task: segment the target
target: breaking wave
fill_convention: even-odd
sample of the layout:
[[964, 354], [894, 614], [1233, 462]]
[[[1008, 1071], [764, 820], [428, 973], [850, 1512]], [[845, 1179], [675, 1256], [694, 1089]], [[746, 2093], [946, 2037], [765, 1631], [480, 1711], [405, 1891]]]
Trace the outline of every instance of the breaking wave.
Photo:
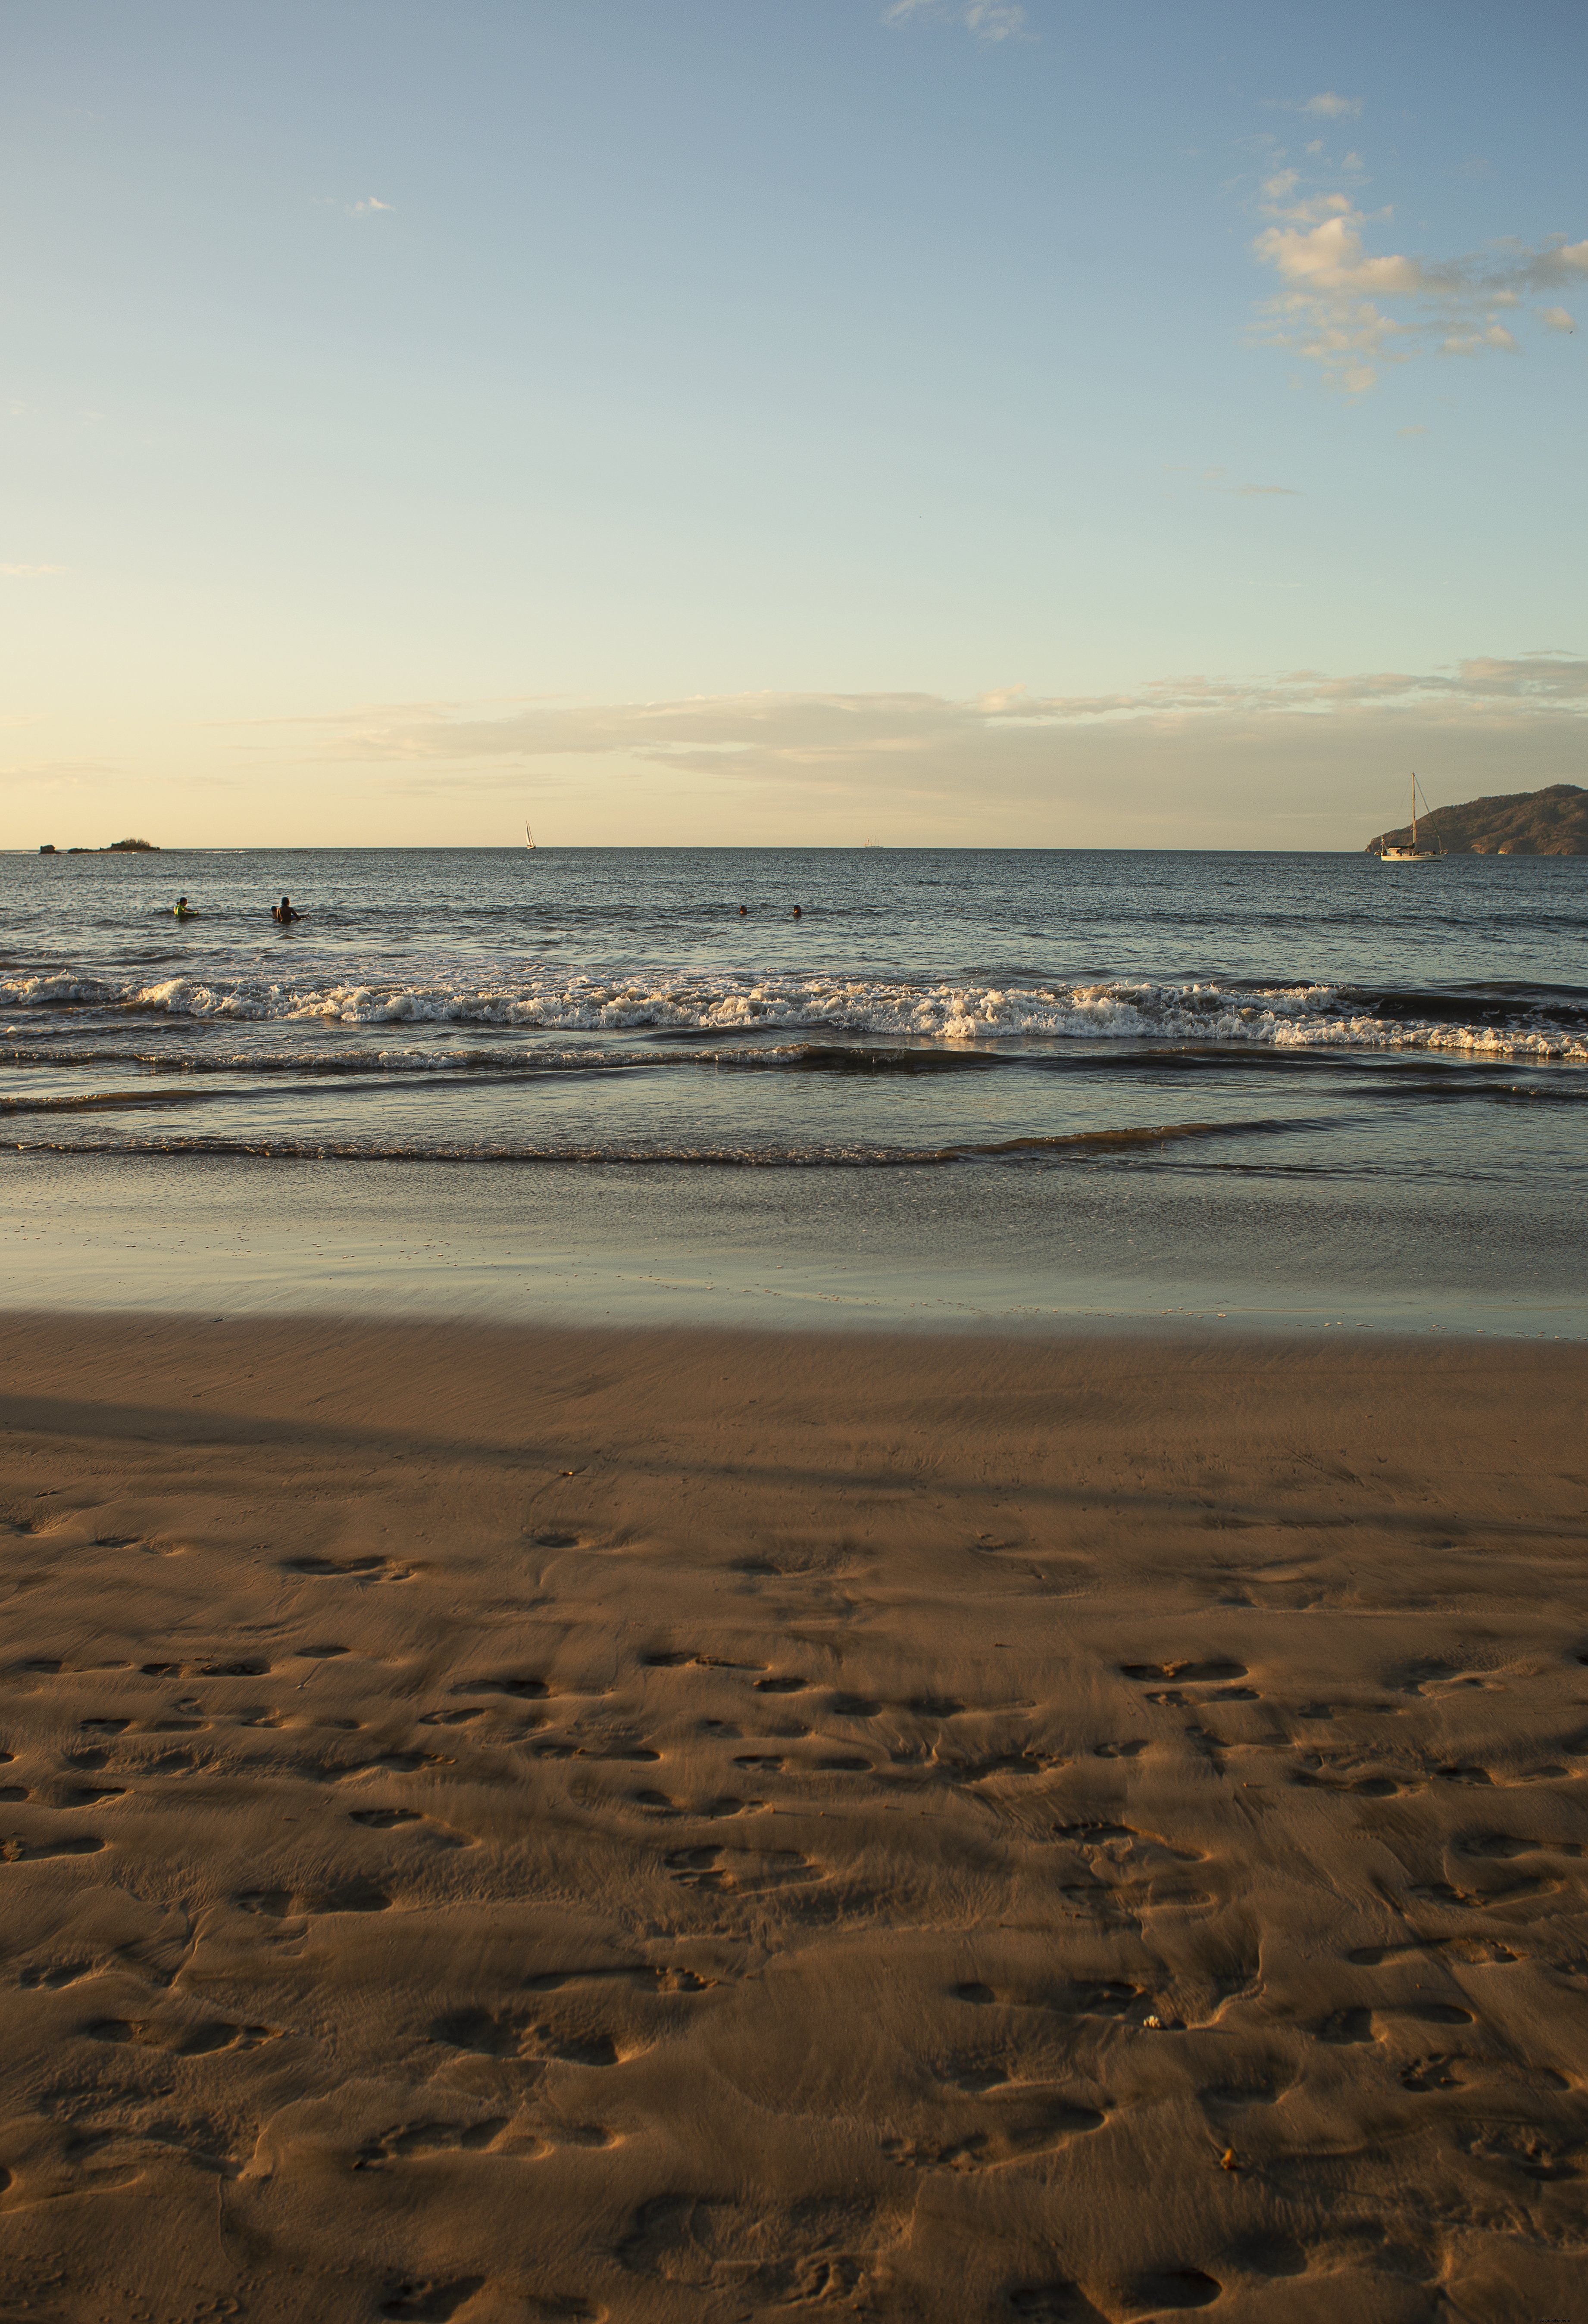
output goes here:
[[1224, 1043], [1277, 1048], [1417, 1049], [1520, 1059], [1588, 1061], [1588, 997], [1561, 988], [1418, 992], [1325, 983], [1243, 985], [1240, 982], [1111, 980], [1090, 982], [893, 979], [836, 975], [632, 973], [621, 974], [512, 973], [466, 986], [443, 977], [432, 982], [110, 977], [63, 971], [13, 972], [0, 977], [0, 1009], [264, 1024], [356, 1028], [469, 1026], [563, 1035], [827, 1033], [968, 1046], [1010, 1041]]

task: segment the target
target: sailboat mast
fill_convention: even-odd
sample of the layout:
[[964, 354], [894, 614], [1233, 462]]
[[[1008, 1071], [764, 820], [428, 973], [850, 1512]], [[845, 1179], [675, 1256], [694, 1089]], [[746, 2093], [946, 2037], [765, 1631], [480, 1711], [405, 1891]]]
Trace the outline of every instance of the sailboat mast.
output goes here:
[[1414, 851], [1417, 845], [1417, 806], [1416, 778], [1414, 770], [1411, 778], [1411, 842]]

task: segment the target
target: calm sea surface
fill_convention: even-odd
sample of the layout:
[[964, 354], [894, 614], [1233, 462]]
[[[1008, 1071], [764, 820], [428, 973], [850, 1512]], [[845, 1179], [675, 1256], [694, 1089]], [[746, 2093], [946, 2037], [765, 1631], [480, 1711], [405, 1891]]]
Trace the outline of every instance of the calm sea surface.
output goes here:
[[[1575, 1319], [1588, 1274], [1581, 1222], [1588, 1087], [1588, 863], [1473, 857], [1391, 869], [1366, 856], [921, 851], [539, 850], [0, 857], [0, 1099], [24, 1198], [46, 1157], [72, 1157], [84, 1188], [89, 1156], [138, 1166], [149, 1204], [170, 1198], [153, 1161], [310, 1162], [319, 1205], [366, 1204], [372, 1167], [443, 1164], [440, 1224], [488, 1207], [577, 1220], [593, 1246], [619, 1221], [624, 1249], [777, 1247], [789, 1259], [907, 1265], [913, 1279], [997, 1259], [1034, 1296], [1129, 1276], [1143, 1301], [1240, 1282], [1330, 1297], [1438, 1288]], [[268, 908], [285, 890], [306, 917], [282, 931]], [[485, 1194], [505, 1168], [518, 1193]]]

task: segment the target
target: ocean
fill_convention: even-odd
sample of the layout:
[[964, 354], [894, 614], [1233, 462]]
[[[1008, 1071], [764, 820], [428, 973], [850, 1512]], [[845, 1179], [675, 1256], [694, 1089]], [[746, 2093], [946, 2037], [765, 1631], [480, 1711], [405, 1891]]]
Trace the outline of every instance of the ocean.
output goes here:
[[[1580, 1333], [1588, 1316], [1582, 1200], [1588, 1076], [1588, 868], [1576, 859], [1460, 858], [1391, 868], [1365, 856], [1107, 852], [521, 849], [0, 856], [0, 1109], [5, 1116], [13, 1300], [86, 1296], [97, 1245], [106, 1297], [162, 1305], [239, 1281], [233, 1214], [262, 1237], [247, 1296], [613, 1310], [741, 1313], [797, 1301], [880, 1320], [940, 1313], [988, 1320], [1201, 1314]], [[351, 1268], [304, 1260], [315, 1236], [365, 1253]], [[284, 891], [305, 917], [285, 930], [269, 914]]]

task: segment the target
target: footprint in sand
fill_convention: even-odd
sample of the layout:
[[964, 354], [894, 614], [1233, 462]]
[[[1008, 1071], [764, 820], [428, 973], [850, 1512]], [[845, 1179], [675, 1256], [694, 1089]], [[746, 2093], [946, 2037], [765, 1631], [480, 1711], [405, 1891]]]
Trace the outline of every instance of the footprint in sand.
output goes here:
[[1251, 2107], [1275, 2105], [1294, 2084], [1294, 2077], [1286, 2066], [1269, 2061], [1255, 2063], [1246, 2070], [1246, 2078], [1207, 2086], [1196, 2093], [1203, 2107], [1220, 2112], [1238, 2111]]
[[1222, 2297], [1223, 2284], [1201, 2271], [1188, 2267], [1170, 2267], [1137, 2275], [1119, 2289], [1117, 2314], [1124, 2319], [1145, 2319], [1170, 2311], [1191, 2310], [1209, 2306]]
[[1306, 2273], [1309, 2264], [1307, 2251], [1297, 2240], [1279, 2230], [1258, 2234], [1235, 2246], [1229, 2255], [1231, 2264], [1247, 2273], [1271, 2280], [1293, 2278]]
[[1011, 1988], [997, 1988], [977, 1980], [967, 1980], [952, 1987], [952, 1997], [974, 2007], [990, 2006], [1120, 2020], [1148, 1998], [1143, 1990], [1128, 1982], [1109, 1980], [1076, 1984], [1038, 1994]]
[[448, 2013], [431, 2024], [430, 2038], [448, 2046], [485, 2057], [569, 2064], [591, 2068], [609, 2068], [637, 2053], [643, 2045], [612, 2033], [597, 2022], [565, 2020], [560, 2025], [530, 2012], [467, 2008]]
[[1062, 1756], [1019, 1746], [959, 1759], [939, 1761], [940, 1773], [950, 1784], [968, 1785], [983, 1783], [998, 1776], [1032, 1777], [1046, 1775], [1069, 1763]]
[[1577, 1855], [1583, 1851], [1574, 1845], [1565, 1846], [1557, 1850], [1546, 1842], [1525, 1840], [1504, 1833], [1491, 1832], [1471, 1836], [1457, 1844], [1462, 1854], [1482, 1860], [1508, 1861], [1526, 1854], [1547, 1851]]
[[404, 1807], [386, 1805], [348, 1812], [349, 1821], [371, 1831], [404, 1831], [408, 1837], [445, 1851], [461, 1850], [479, 1845], [475, 1835], [458, 1831], [435, 1818]]
[[517, 1701], [538, 1701], [546, 1699], [552, 1692], [549, 1683], [540, 1676], [526, 1674], [503, 1674], [461, 1682], [453, 1685], [449, 1692], [455, 1696], [498, 1693]]
[[1482, 1890], [1461, 1889], [1447, 1882], [1434, 1881], [1409, 1884], [1406, 1892], [1408, 1898], [1448, 1909], [1480, 1913], [1499, 1911], [1536, 1898], [1558, 1894], [1563, 1883], [1537, 1876], [1529, 1876]]
[[990, 2096], [974, 2118], [963, 2126], [917, 2138], [884, 2141], [882, 2151], [900, 2167], [976, 2172], [1023, 2162], [1055, 2152], [1074, 2138], [1102, 2127], [1106, 2118], [1105, 2109], [1074, 2098], [1058, 2090], [1020, 2087]]
[[82, 2029], [88, 2038], [109, 2043], [131, 2045], [186, 2057], [201, 2056], [225, 2051], [251, 2050], [281, 2037], [277, 2029], [263, 2025], [240, 2025], [222, 2021], [206, 2021], [188, 2025], [107, 2018], [94, 2021]]
[[415, 1570], [383, 1556], [371, 1555], [344, 1559], [306, 1555], [282, 1562], [282, 1572], [310, 1577], [351, 1580], [358, 1582], [405, 1582], [413, 1578]]
[[396, 2126], [365, 2143], [352, 2161], [354, 2171], [375, 2170], [405, 2160], [462, 2153], [486, 2153], [526, 2159], [547, 2153], [546, 2141], [522, 2129], [514, 2130], [507, 2117], [494, 2116], [468, 2126], [433, 2120]]
[[342, 1782], [355, 1779], [374, 1772], [413, 1774], [430, 1768], [456, 1766], [456, 1761], [448, 1756], [433, 1752], [392, 1749], [347, 1766], [325, 1767], [309, 1762], [300, 1770], [311, 1781]]
[[449, 2324], [459, 2310], [482, 2289], [486, 2280], [479, 2275], [443, 2281], [404, 2279], [385, 2296], [378, 2313], [384, 2319], [401, 2319], [401, 2324]]
[[1402, 2067], [1398, 2075], [1400, 2086], [1410, 2093], [1418, 2094], [1463, 2087], [1463, 2077], [1456, 2070], [1457, 2065], [1465, 2061], [1448, 2055], [1436, 2056], [1414, 2060]]
[[1371, 2043], [1378, 2040], [1372, 2010], [1358, 2006], [1342, 2009], [1334, 2013], [1316, 2028], [1316, 2036], [1320, 2042], [1334, 2046], [1354, 2046]]
[[1103, 2314], [1074, 2282], [1056, 2281], [1039, 2284], [1013, 2286], [1007, 2295], [1008, 2314], [1029, 2324], [1108, 2324]]
[[18, 1978], [19, 1987], [24, 1989], [60, 1990], [97, 1974], [95, 1965], [89, 1961], [42, 1963], [23, 1970]]
[[821, 1881], [827, 1877], [823, 1868], [793, 1849], [757, 1851], [706, 1846], [675, 1850], [665, 1858], [666, 1868], [677, 1883], [712, 1893], [752, 1895], [780, 1888]]
[[290, 1891], [280, 1887], [237, 1893], [233, 1901], [240, 1910], [253, 1916], [276, 1922], [297, 1921], [314, 1916], [347, 1913], [376, 1913], [391, 1909], [392, 1900], [388, 1894], [371, 1880], [351, 1878], [333, 1886], [315, 1890]]
[[525, 1990], [537, 1993], [563, 1990], [570, 1987], [621, 1984], [640, 1991], [654, 1993], [695, 1993], [706, 1990], [717, 1981], [675, 1964], [627, 1963], [588, 1968], [547, 1970], [525, 1979]]
[[1384, 1799], [1398, 1796], [1404, 1791], [1422, 1787], [1405, 1784], [1381, 1773], [1355, 1776], [1335, 1775], [1302, 1767], [1293, 1773], [1289, 1781], [1299, 1787], [1370, 1799]]
[[29, 1840], [16, 1835], [0, 1839], [0, 1862], [16, 1864], [95, 1854], [104, 1849], [107, 1843], [100, 1837], [85, 1835], [69, 1839], [43, 1839]]
[[[1199, 1661], [1189, 1660], [1159, 1664], [1122, 1664], [1118, 1666], [1122, 1675], [1136, 1683], [1155, 1683], [1170, 1684], [1203, 1683], [1245, 1679], [1248, 1674], [1246, 1665], [1224, 1657]], [[1253, 1699], [1247, 1694], [1238, 1699]]]
[[1455, 1692], [1491, 1691], [1502, 1683], [1460, 1665], [1433, 1659], [1417, 1661], [1390, 1674], [1384, 1683], [1407, 1694], [1436, 1697]]

